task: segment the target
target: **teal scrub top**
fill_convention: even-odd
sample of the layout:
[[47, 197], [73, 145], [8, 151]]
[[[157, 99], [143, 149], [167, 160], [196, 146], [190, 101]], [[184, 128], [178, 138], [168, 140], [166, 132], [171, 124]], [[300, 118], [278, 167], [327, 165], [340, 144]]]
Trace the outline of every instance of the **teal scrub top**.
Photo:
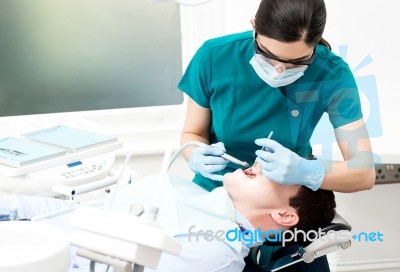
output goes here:
[[[311, 153], [310, 139], [315, 128], [324, 112], [328, 113], [330, 121], [334, 129], [362, 118], [361, 105], [357, 86], [352, 73], [346, 63], [324, 46], [317, 45], [313, 62], [307, 69], [302, 77], [293, 83], [282, 88], [273, 88], [260, 79], [249, 62], [254, 55], [254, 39], [251, 31], [224, 36], [206, 41], [198, 50], [189, 64], [177, 88], [184, 92], [200, 106], [211, 110], [212, 116], [210, 131], [210, 143], [224, 142], [226, 153], [251, 164], [256, 160], [255, 151], [261, 148], [254, 143], [255, 139], [267, 137], [270, 131], [274, 131], [272, 138], [287, 148], [304, 157]], [[207, 190], [211, 190], [223, 184], [218, 181], [213, 181], [196, 173], [193, 181]], [[229, 163], [226, 169], [217, 173], [222, 174], [236, 170], [240, 166]]]

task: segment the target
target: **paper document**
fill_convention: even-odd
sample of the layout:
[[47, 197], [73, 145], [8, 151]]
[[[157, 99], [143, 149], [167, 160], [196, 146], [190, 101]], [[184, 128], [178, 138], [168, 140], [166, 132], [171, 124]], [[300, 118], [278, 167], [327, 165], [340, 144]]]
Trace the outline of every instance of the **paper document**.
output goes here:
[[37, 162], [60, 156], [64, 155], [66, 152], [66, 150], [58, 147], [49, 146], [12, 137], [0, 139], [0, 163], [3, 164], [14, 167], [18, 167]]

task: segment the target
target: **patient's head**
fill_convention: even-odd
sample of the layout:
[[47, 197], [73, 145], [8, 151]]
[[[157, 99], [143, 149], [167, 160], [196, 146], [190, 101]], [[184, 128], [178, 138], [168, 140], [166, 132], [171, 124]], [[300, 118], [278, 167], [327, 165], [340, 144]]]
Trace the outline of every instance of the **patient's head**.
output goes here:
[[251, 170], [252, 174], [240, 169], [236, 171], [225, 175], [223, 184], [234, 204], [235, 208], [239, 210], [256, 228], [269, 229], [276, 229], [280, 228], [287, 229], [295, 227], [299, 229], [306, 230], [318, 228], [331, 222], [335, 214], [335, 201], [333, 192], [324, 190], [313, 191], [304, 186], [296, 185], [282, 185], [276, 182], [270, 180], [262, 174], [261, 169], [258, 165], [254, 165]]

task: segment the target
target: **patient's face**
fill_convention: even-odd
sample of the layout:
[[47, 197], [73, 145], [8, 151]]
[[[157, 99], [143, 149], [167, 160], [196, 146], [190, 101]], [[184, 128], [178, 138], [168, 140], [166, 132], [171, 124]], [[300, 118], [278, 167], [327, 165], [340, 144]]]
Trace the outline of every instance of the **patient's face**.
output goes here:
[[248, 209], [275, 209], [284, 208], [289, 206], [289, 198], [297, 193], [300, 185], [282, 185], [276, 182], [270, 180], [262, 174], [260, 166], [257, 164], [248, 171], [244, 171], [239, 169], [232, 173], [225, 174], [223, 182], [223, 186], [228, 192], [235, 206]]

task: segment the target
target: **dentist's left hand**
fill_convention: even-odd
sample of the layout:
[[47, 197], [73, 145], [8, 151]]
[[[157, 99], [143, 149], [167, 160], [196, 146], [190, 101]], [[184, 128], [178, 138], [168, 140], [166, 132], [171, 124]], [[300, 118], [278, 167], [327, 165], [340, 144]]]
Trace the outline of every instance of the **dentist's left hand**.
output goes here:
[[262, 169], [262, 173], [267, 177], [272, 180], [285, 185], [291, 185], [298, 184], [306, 186], [315, 191], [318, 190], [322, 183], [325, 172], [323, 164], [318, 160], [308, 160], [301, 157], [292, 151], [273, 140], [265, 138], [255, 140], [256, 145], [264, 147], [264, 150], [256, 150], [257, 159], [256, 160], [260, 165]]
[[211, 145], [206, 145], [195, 148], [190, 156], [188, 160], [189, 166], [194, 173], [198, 173], [207, 178], [218, 181], [222, 181], [224, 176], [212, 173], [222, 170], [227, 166], [228, 161], [221, 157], [220, 156], [226, 151], [223, 142], [219, 142]]

